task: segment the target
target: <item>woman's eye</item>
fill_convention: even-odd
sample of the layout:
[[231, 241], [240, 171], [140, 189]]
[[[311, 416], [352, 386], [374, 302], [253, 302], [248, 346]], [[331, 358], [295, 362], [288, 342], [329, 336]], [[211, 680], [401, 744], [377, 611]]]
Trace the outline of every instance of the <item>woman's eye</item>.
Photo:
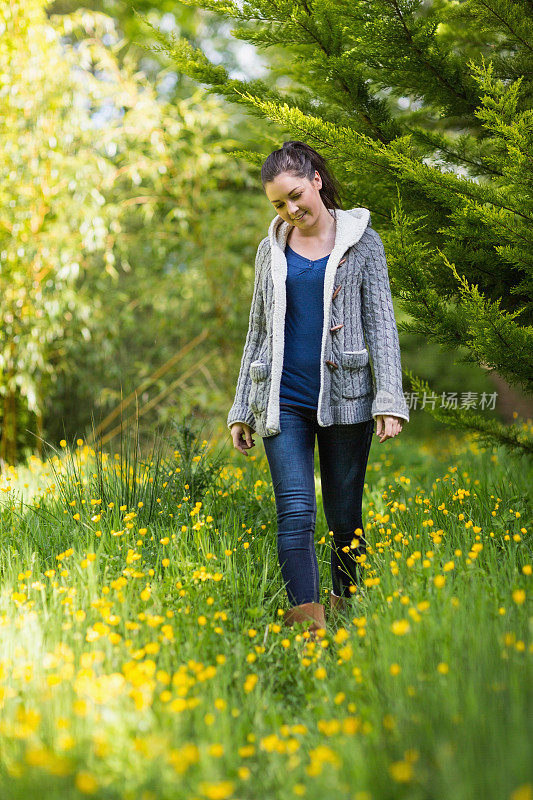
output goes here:
[[[292, 200], [293, 199], [296, 199], [301, 196], [302, 193], [298, 193], [297, 195], [293, 196]], [[281, 208], [284, 204], [283, 203], [274, 207], [277, 209]]]

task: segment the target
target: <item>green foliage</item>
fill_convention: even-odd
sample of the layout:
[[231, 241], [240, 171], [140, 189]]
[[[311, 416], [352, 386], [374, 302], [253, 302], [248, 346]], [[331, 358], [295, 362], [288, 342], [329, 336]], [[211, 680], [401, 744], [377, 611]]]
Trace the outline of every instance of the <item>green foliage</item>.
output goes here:
[[[230, 116], [218, 100], [197, 87], [189, 97], [172, 102], [162, 100], [132, 57], [125, 54], [113, 20], [102, 13], [80, 11], [47, 19], [41, 0], [4, 9], [5, 30], [0, 47], [0, 60], [7, 87], [1, 98], [4, 122], [1, 153], [0, 308], [4, 322], [0, 344], [0, 422], [2, 426], [0, 462], [16, 463], [17, 455], [45, 440], [86, 434], [90, 412], [101, 418], [120, 401], [122, 389], [129, 394], [203, 330], [210, 333], [241, 324], [246, 314], [235, 302], [234, 284], [243, 285], [243, 257], [252, 263], [256, 239], [264, 224], [257, 187], [240, 163], [226, 155], [237, 145], [238, 115]], [[190, 353], [179, 367], [188, 377], [169, 395], [167, 380], [156, 379], [153, 389], [166, 397], [146, 419], [147, 427], [166, 422], [176, 412], [219, 407], [231, 377], [221, 367], [233, 342], [230, 334], [225, 341], [213, 336], [208, 351]], [[153, 395], [140, 396], [141, 409]], [[227, 222], [239, 218], [245, 230]], [[160, 71], [161, 82], [172, 71]]]
[[0, 349], [0, 393], [4, 399], [2, 440], [0, 459], [13, 457], [16, 443], [14, 396], [22, 397], [29, 412], [41, 413], [44, 395], [54, 373], [53, 361], [68, 330], [75, 325], [81, 336], [88, 336], [87, 321], [91, 307], [75, 289], [76, 280], [96, 250], [108, 264], [111, 254], [104, 227], [111, 221], [102, 205], [101, 183], [109, 179], [111, 166], [94, 145], [94, 130], [87, 107], [79, 102], [80, 97], [95, 100], [96, 82], [86, 69], [84, 78], [73, 68], [81, 57], [61, 52], [59, 30], [54, 29], [45, 21], [41, 0], [30, 0], [23, 8], [17, 4], [3, 4], [1, 12], [0, 67], [4, 85], [0, 100], [3, 124], [0, 154], [0, 315], [3, 321]]

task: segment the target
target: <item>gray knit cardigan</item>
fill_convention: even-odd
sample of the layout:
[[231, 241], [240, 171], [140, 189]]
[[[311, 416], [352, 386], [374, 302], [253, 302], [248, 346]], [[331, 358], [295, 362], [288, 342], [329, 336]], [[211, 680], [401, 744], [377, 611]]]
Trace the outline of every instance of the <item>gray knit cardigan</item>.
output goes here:
[[[409, 421], [409, 412], [403, 393], [400, 349], [383, 244], [379, 235], [371, 226], [370, 211], [364, 207], [348, 210], [335, 209], [336, 225], [335, 243], [326, 265], [324, 280], [324, 307], [320, 362], [320, 387], [316, 420], [322, 427], [366, 421], [377, 415], [394, 415]], [[228, 429], [234, 422], [243, 422], [264, 438], [280, 432], [280, 384], [283, 371], [287, 264], [284, 249], [291, 226], [277, 215], [270, 224], [267, 236], [260, 243], [256, 254], [254, 287], [247, 334], [236, 387], [235, 399], [227, 418]]]

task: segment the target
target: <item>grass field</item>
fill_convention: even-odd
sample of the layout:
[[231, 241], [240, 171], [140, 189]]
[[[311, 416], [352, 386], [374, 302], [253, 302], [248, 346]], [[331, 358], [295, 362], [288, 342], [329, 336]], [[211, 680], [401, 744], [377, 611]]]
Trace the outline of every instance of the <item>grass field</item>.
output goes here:
[[[178, 429], [174, 438], [142, 461], [134, 444], [106, 455], [80, 441], [63, 445], [44, 462], [32, 457], [27, 466], [8, 470], [0, 480], [0, 708], [0, 799], [7, 800], [37, 796], [52, 800], [89, 797], [131, 800], [282, 800], [302, 797], [320, 800], [533, 800], [531, 588], [531, 465], [498, 449], [481, 449], [474, 438], [441, 437], [420, 443], [403, 434], [371, 449], [364, 498], [365, 532], [369, 545], [351, 615], [343, 624], [330, 622], [319, 644], [305, 643], [302, 632], [282, 625], [288, 603], [277, 562], [275, 504], [261, 437], [248, 458]], [[318, 497], [316, 544], [325, 603], [330, 586], [330, 537]]]

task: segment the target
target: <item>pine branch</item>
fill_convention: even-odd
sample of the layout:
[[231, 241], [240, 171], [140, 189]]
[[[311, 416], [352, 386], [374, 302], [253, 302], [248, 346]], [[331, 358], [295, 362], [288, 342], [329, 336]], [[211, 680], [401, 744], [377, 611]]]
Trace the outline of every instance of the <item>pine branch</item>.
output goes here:
[[527, 392], [533, 392], [533, 327], [523, 327], [512, 322], [521, 312], [507, 313], [500, 308], [500, 298], [493, 303], [480, 293], [477, 285], [470, 285], [464, 276], [459, 276], [455, 265], [450, 263], [445, 255], [441, 253], [446, 264], [452, 271], [460, 285], [466, 345], [480, 360], [484, 360], [491, 371], [496, 370], [512, 384], [522, 386]]

